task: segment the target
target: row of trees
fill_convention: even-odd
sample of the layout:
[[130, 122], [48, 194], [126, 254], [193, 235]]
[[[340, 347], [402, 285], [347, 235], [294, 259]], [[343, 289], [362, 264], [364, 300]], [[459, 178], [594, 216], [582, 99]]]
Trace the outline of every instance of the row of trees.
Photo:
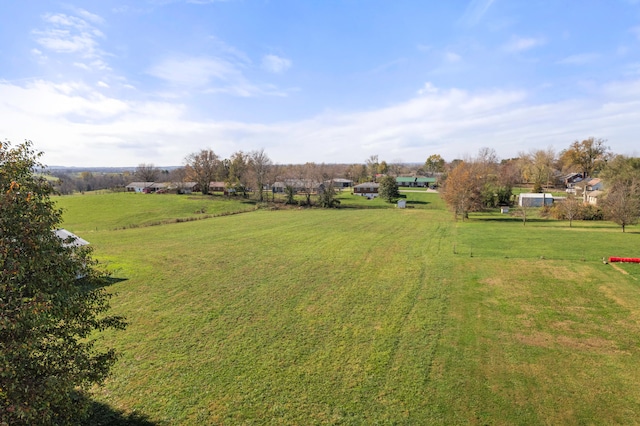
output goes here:
[[636, 158], [613, 154], [602, 139], [590, 138], [581, 141], [576, 141], [557, 155], [552, 149], [541, 149], [519, 154], [518, 158], [499, 161], [495, 152], [488, 148], [482, 148], [476, 157], [463, 160], [457, 160], [443, 167], [443, 186], [441, 195], [456, 217], [466, 218], [470, 212], [483, 210], [488, 207], [512, 204], [512, 188], [517, 184], [530, 183], [533, 192], [542, 192], [547, 188], [554, 188], [563, 174], [573, 172], [581, 174], [582, 178], [599, 177], [606, 182], [606, 189], [600, 212], [592, 212], [593, 208], [585, 208], [583, 199], [575, 199], [571, 194], [556, 210], [556, 216], [567, 218], [570, 222], [581, 217], [595, 218], [604, 217], [621, 225], [623, 233], [627, 225], [637, 223], [640, 212], [640, 158]]

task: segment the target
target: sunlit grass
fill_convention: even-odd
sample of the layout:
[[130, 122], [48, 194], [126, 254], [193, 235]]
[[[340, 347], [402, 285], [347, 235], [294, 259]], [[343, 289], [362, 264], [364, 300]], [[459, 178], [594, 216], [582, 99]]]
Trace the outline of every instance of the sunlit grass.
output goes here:
[[399, 209], [380, 201], [342, 194], [343, 204], [373, 208], [259, 210], [250, 213], [160, 226], [120, 229], [106, 214], [79, 212], [83, 204], [67, 205], [74, 229], [87, 229], [83, 215], [100, 224], [90, 235], [95, 254], [121, 281], [111, 286], [114, 312], [129, 318], [127, 331], [103, 334], [100, 342], [117, 348], [123, 356], [104, 387], [95, 389], [95, 397], [117, 409], [142, 413], [164, 424], [589, 424], [635, 423], [640, 404], [640, 287], [637, 265], [612, 266], [601, 262], [604, 255], [637, 256], [637, 227], [624, 234], [608, 222], [564, 222], [535, 220], [526, 224], [497, 213], [472, 214], [470, 220], [454, 222], [436, 194], [407, 193], [410, 209]]

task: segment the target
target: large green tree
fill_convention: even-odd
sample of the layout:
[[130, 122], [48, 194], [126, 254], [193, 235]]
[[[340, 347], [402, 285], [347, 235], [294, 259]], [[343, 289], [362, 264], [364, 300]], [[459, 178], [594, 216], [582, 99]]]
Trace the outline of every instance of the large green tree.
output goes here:
[[396, 199], [400, 197], [399, 189], [395, 178], [391, 176], [385, 176], [380, 180], [379, 187], [379, 196], [384, 200], [390, 203]]
[[99, 351], [94, 347], [93, 331], [111, 328], [124, 328], [123, 318], [107, 315], [109, 296], [101, 285], [105, 279], [96, 269], [88, 248], [60, 239], [54, 231], [61, 224], [61, 212], [50, 198], [52, 187], [45, 179], [36, 175], [35, 171], [43, 167], [39, 162], [40, 153], [33, 150], [31, 141], [13, 147], [9, 142], [0, 142], [0, 303], [0, 424], [75, 424], [87, 413], [88, 399], [83, 397], [83, 392], [90, 386], [103, 380], [117, 357], [113, 350]]
[[432, 154], [426, 159], [424, 167], [426, 172], [432, 176], [436, 173], [440, 173], [444, 172], [445, 164], [445, 160], [438, 154]]

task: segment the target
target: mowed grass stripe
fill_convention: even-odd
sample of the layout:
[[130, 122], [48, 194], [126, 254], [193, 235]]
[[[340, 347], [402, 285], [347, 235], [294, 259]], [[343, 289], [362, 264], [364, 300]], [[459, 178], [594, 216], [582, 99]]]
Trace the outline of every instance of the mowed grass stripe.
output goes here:
[[[165, 413], [161, 420], [172, 422], [211, 421], [241, 422], [278, 417], [285, 423], [357, 422], [425, 418], [425, 384], [438, 336], [442, 327], [446, 289], [431, 271], [440, 260], [437, 234], [442, 225], [425, 219], [424, 212], [387, 210], [363, 211], [295, 211], [263, 212], [167, 226], [94, 234], [96, 252], [116, 265], [117, 259], [131, 259], [119, 266], [118, 275], [130, 279], [112, 287], [119, 293], [113, 305], [132, 322], [125, 336], [108, 336], [126, 354], [120, 367], [128, 380], [119, 383], [117, 371], [107, 388], [120, 395], [129, 395], [119, 402], [126, 408]], [[137, 273], [142, 268], [145, 280]]]

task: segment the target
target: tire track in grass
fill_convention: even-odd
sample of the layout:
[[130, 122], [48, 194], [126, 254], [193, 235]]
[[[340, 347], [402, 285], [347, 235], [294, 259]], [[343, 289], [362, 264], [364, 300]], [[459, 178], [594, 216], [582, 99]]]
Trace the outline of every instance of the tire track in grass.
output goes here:
[[[424, 404], [423, 394], [428, 383], [439, 339], [445, 326], [445, 317], [447, 310], [447, 291], [443, 284], [442, 277], [444, 269], [435, 267], [441, 253], [442, 241], [447, 237], [450, 226], [446, 224], [436, 223], [434, 229], [426, 229], [428, 237], [422, 245], [418, 243], [422, 252], [419, 256], [419, 269], [415, 283], [398, 298], [402, 300], [399, 307], [389, 320], [390, 324], [386, 336], [373, 352], [374, 360], [377, 364], [376, 371], [380, 374], [374, 374], [362, 388], [360, 399], [375, 398], [380, 405], [381, 412], [377, 417], [391, 421], [403, 418], [412, 419]], [[437, 268], [437, 275], [434, 280], [428, 275]], [[413, 240], [422, 237], [414, 234]], [[417, 417], [426, 418], [423, 412]], [[407, 246], [416, 246], [412, 242]]]
[[[404, 398], [426, 408], [425, 401], [421, 396], [427, 389], [430, 383], [431, 373], [439, 342], [446, 324], [446, 315], [448, 311], [448, 289], [444, 279], [446, 262], [442, 262], [442, 242], [447, 236], [451, 226], [439, 224], [424, 247], [424, 251], [420, 274], [421, 289], [405, 319], [402, 326], [409, 333], [420, 336], [420, 339], [400, 341], [401, 345], [407, 345], [405, 349], [399, 351], [399, 353], [409, 353], [413, 359], [414, 371], [400, 376], [399, 381], [406, 384]], [[390, 372], [403, 371], [398, 367], [389, 369]], [[402, 363], [403, 359], [395, 359], [395, 363]], [[421, 329], [416, 329], [416, 325], [421, 325]], [[413, 406], [414, 412], [419, 406]]]

